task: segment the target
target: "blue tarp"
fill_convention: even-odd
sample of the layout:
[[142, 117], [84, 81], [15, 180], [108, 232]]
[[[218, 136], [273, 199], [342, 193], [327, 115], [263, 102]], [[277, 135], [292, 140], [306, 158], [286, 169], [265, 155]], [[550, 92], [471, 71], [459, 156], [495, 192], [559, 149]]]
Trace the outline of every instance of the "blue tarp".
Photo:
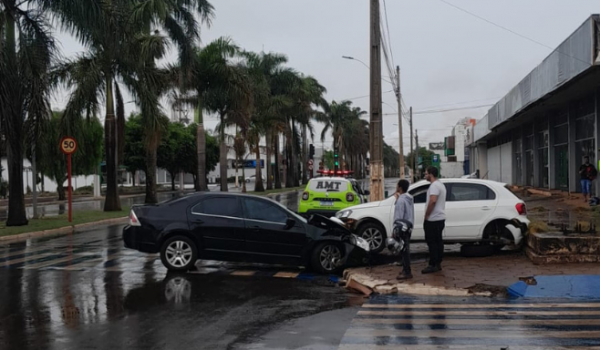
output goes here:
[[508, 287], [508, 294], [514, 297], [549, 298], [585, 298], [600, 299], [600, 275], [558, 275], [556, 276], [537, 276], [533, 277], [537, 284], [533, 285], [520, 281]]

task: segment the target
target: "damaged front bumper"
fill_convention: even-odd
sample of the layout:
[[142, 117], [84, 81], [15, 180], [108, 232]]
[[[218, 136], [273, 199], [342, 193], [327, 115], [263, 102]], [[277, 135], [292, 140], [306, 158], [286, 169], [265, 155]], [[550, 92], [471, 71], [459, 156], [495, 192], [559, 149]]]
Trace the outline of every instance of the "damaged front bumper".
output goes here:
[[353, 234], [349, 241], [344, 242], [345, 255], [343, 259], [339, 261], [339, 267], [351, 267], [367, 265], [370, 261], [369, 246], [368, 242], [362, 238], [357, 236]]
[[514, 218], [504, 227], [510, 232], [513, 237], [515, 246], [520, 246], [524, 238], [527, 233], [529, 224], [529, 220], [525, 219], [520, 219]]

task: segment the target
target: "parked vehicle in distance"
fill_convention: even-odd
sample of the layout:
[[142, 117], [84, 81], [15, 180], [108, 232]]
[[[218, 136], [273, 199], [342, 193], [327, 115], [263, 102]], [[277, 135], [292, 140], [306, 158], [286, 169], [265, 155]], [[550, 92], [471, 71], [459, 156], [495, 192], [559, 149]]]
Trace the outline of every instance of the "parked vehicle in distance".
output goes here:
[[163, 263], [170, 271], [186, 271], [194, 268], [197, 259], [250, 262], [311, 267], [321, 273], [335, 273], [345, 266], [367, 263], [369, 244], [345, 228], [339, 220], [331, 219], [318, 215], [312, 215], [305, 219], [276, 202], [267, 198], [243, 194], [204, 192], [185, 196], [155, 205], [133, 206], [130, 212], [130, 223], [122, 230], [125, 247], [148, 253], [159, 253]]
[[[526, 204], [507, 189], [505, 184], [489, 180], [469, 179], [440, 179], [447, 189], [446, 206], [446, 224], [443, 236], [444, 242], [450, 244], [458, 243], [463, 244], [462, 250], [465, 255], [486, 255], [507, 245], [519, 246], [530, 224], [526, 214]], [[385, 241], [392, 231], [395, 197], [391, 197], [382, 201], [369, 203], [347, 208], [337, 213], [336, 217], [340, 219], [358, 235], [368, 241], [372, 252], [381, 252], [385, 246]], [[415, 209], [415, 223], [411, 241], [425, 241], [423, 226], [426, 196], [430, 183], [426, 181], [419, 181], [409, 187], [409, 193], [414, 197]]]
[[322, 176], [311, 179], [306, 186], [301, 198], [299, 206], [299, 213], [303, 215], [316, 214], [320, 214], [328, 217], [333, 216], [339, 211], [348, 207], [367, 202], [369, 191], [363, 191], [358, 181], [354, 179], [342, 177], [341, 175], [348, 175], [348, 172], [339, 171], [335, 176], [332, 172], [324, 171]]

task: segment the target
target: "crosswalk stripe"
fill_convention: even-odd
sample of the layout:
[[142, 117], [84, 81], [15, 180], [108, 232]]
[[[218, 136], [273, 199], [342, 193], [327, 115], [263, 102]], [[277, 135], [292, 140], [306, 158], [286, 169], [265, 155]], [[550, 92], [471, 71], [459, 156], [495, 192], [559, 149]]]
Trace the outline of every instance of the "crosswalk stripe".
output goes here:
[[47, 261], [34, 264], [28, 264], [22, 267], [22, 269], [29, 270], [34, 269], [38, 269], [49, 266], [59, 263], [77, 259], [79, 257], [77, 256], [68, 256], [61, 258]]
[[462, 316], [460, 315], [468, 316], [472, 315], [491, 316], [529, 315], [534, 315], [538, 316], [549, 315], [553, 316], [568, 315], [596, 315], [600, 316], [600, 311], [579, 311], [574, 312], [570, 311], [541, 311], [537, 310], [533, 311], [484, 311], [486, 310], [478, 311], [466, 311], [462, 310], [458, 311], [453, 310], [443, 311], [424, 311], [420, 310], [416, 311], [410, 310], [412, 311], [359, 311], [357, 315], [382, 316], [400, 316], [407, 315], [430, 316]]
[[0, 266], [4, 267], [8, 267], [19, 264], [24, 263], [29, 261], [33, 261], [37, 260], [51, 256], [63, 256], [61, 255], [53, 252], [51, 253], [45, 253], [37, 255], [24, 257], [22, 258], [10, 260], [6, 262], [1, 265]]
[[295, 278], [301, 273], [297, 272], [288, 272], [280, 271], [282, 272], [278, 272], [272, 277], [283, 278]]
[[528, 300], [514, 302], [475, 298], [471, 299], [394, 296], [385, 297], [377, 296], [370, 301], [364, 304], [355, 317], [340, 343], [339, 350], [437, 349], [520, 349], [543, 350], [574, 349], [600, 349], [600, 303], [596, 300], [585, 301], [579, 300], [550, 300], [546, 302], [535, 302]]
[[[387, 337], [391, 336], [398, 337], [434, 338], [499, 338], [503, 339], [507, 337], [507, 334], [494, 330], [490, 330], [483, 331], [475, 329], [467, 330], [430, 330], [424, 329], [417, 332], [410, 330], [386, 329], [381, 330], [375, 329], [362, 329], [352, 328], [352, 337]], [[536, 331], [529, 329], [526, 332], [522, 331], [521, 332], [513, 331], [509, 334], [511, 339], [522, 338], [537, 338], [541, 337], [562, 338], [589, 338], [598, 339], [599, 331], [565, 331], [567, 332], [555, 331], [550, 332], [542, 331]]]
[[247, 271], [241, 270], [239, 271], [235, 271], [230, 274], [230, 275], [235, 276], [252, 276], [257, 272], [255, 271]]
[[[543, 321], [538, 319], [481, 319], [483, 318], [471, 319], [467, 318], [463, 319], [455, 319], [445, 318], [442, 322], [447, 325], [492, 325], [499, 326], [526, 325], [539, 325], [542, 321], [544, 325], [553, 326], [587, 326], [600, 326], [600, 319], [544, 319]], [[380, 325], [400, 325], [404, 324], [411, 325], [422, 325], [441, 324], [440, 319], [416, 318], [394, 319], [388, 319], [366, 318], [358, 319], [352, 321], [353, 324], [359, 325], [363, 324]]]
[[600, 308], [600, 303], [558, 303], [536, 304], [530, 303], [498, 304], [488, 304], [482, 303], [484, 304], [365, 304], [362, 308], [369, 309], [444, 309], [448, 308], [455, 309], [474, 309], [479, 308], [483, 309], [498, 308], [562, 308], [566, 307], [571, 308]]
[[[365, 344], [343, 344], [339, 346], [338, 350], [498, 350], [503, 348], [497, 345], [442, 345], [444, 346], [436, 345], [426, 345], [422, 344], [414, 345], [407, 344], [397, 345], [387, 345]], [[576, 346], [562, 347], [519, 346], [517, 347], [503, 347], [507, 349], [524, 350], [600, 350], [600, 346], [588, 347], [580, 347]]]

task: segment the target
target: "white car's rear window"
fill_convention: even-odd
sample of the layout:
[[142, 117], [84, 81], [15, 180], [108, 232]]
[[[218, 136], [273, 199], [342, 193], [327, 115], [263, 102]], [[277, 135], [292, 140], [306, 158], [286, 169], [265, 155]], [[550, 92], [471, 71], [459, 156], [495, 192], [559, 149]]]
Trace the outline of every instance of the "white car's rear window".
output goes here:
[[349, 182], [343, 179], [327, 178], [319, 178], [317, 179], [313, 179], [309, 181], [308, 187], [310, 191], [319, 192], [346, 192], [349, 187]]

